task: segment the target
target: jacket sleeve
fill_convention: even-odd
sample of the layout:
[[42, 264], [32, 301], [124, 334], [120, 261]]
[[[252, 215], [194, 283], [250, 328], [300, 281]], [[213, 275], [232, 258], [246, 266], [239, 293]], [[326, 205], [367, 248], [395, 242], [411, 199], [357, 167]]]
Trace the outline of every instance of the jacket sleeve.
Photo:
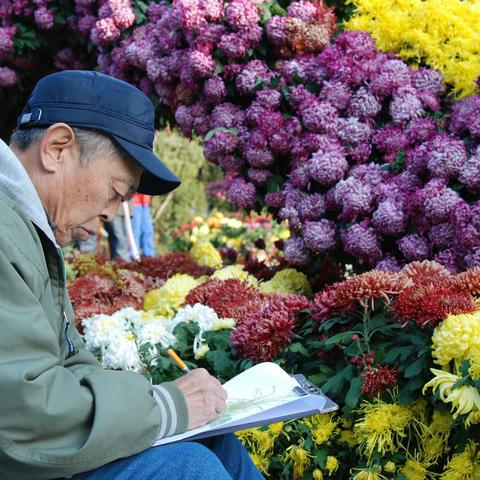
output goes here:
[[142, 375], [132, 372], [104, 370], [86, 349], [74, 327], [70, 330], [78, 352], [63, 363], [61, 348], [63, 331], [62, 324], [57, 330], [55, 322], [48, 318], [40, 301], [46, 282], [36, 267], [17, 250], [13, 256], [0, 251], [0, 478], [37, 479], [58, 478], [93, 469], [122, 457], [129, 456], [149, 448], [153, 443], [163, 422], [170, 422], [166, 429], [176, 434], [185, 430], [188, 422], [185, 400], [176, 386], [167, 382], [159, 387], [165, 400], [164, 409], [160, 408], [151, 385]]

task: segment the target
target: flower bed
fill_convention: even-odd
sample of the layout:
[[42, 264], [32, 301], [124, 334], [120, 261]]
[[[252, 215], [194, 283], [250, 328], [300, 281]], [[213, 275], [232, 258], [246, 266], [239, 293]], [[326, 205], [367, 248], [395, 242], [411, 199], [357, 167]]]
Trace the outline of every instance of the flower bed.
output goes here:
[[397, 274], [375, 270], [352, 276], [317, 293], [312, 299], [306, 276], [291, 269], [280, 270], [269, 282], [260, 282], [238, 266], [223, 267], [206, 276], [174, 274], [160, 287], [149, 291], [143, 299], [143, 309], [126, 308], [109, 315], [94, 315], [82, 321], [86, 342], [107, 368], [126, 368], [140, 371], [157, 382], [175, 378], [180, 373], [165, 352], [172, 345], [191, 367], [204, 366], [224, 381], [255, 363], [274, 360], [291, 373], [303, 372], [341, 406], [339, 413], [315, 416], [238, 433], [260, 469], [272, 478], [296, 479], [321, 478], [344, 479], [475, 479], [480, 473], [480, 449], [477, 442], [480, 420], [480, 316], [477, 304], [480, 293], [480, 272], [478, 268], [454, 275], [436, 262], [413, 262]]

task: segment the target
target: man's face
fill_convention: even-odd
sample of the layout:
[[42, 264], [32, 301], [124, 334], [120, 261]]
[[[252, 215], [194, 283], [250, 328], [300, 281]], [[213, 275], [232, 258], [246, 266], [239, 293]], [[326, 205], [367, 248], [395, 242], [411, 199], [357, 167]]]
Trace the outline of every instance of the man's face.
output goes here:
[[71, 161], [65, 163], [62, 174], [59, 180], [59, 189], [56, 193], [56, 205], [54, 210], [51, 214], [52, 220], [57, 226], [54, 233], [58, 243], [62, 246], [66, 245], [73, 240], [87, 240], [89, 235], [96, 234], [100, 217], [110, 222], [116, 216], [121, 202], [129, 199], [137, 189], [140, 180], [141, 170], [135, 162], [113, 155], [100, 157], [86, 166], [80, 166], [80, 154], [77, 150]]

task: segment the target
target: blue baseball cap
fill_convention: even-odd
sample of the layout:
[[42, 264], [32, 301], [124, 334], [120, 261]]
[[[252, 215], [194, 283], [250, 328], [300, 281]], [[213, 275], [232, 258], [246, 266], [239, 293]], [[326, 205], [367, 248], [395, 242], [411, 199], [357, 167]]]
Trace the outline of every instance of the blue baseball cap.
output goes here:
[[180, 185], [180, 180], [161, 161], [153, 152], [154, 126], [154, 109], [150, 99], [135, 87], [128, 83], [95, 71], [67, 70], [46, 76], [38, 82], [17, 122], [17, 127], [21, 129], [25, 128], [44, 127], [61, 122], [71, 126], [95, 129], [105, 133], [115, 140], [126, 152], [144, 168], [138, 191], [145, 194], [155, 195], [167, 193]]

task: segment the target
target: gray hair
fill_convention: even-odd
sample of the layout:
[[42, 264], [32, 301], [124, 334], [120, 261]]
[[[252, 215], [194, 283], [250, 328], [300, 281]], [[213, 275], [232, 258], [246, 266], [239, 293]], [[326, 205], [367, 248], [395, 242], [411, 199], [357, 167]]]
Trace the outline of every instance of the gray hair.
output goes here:
[[[80, 162], [81, 166], [86, 166], [92, 163], [99, 157], [104, 156], [117, 155], [124, 159], [132, 159], [111, 137], [97, 130], [83, 128], [71, 127], [75, 135], [76, 141], [80, 151]], [[21, 151], [25, 151], [32, 145], [42, 140], [47, 130], [46, 126], [37, 128], [19, 129], [12, 134], [9, 145]]]

